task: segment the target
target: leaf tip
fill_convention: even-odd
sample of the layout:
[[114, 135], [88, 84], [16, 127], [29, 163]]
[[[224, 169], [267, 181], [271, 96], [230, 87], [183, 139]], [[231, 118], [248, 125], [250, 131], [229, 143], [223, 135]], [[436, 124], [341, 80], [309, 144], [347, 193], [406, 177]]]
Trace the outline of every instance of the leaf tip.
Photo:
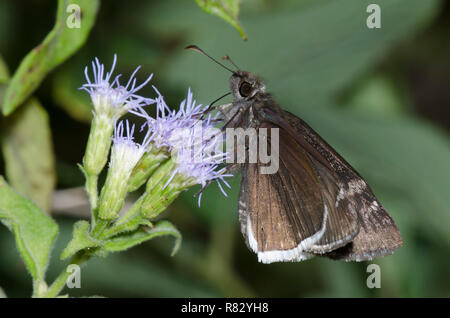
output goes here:
[[2, 109], [2, 113], [4, 116], [8, 116], [12, 113], [13, 109], [10, 105], [9, 107], [10, 104], [5, 102], [3, 105]]

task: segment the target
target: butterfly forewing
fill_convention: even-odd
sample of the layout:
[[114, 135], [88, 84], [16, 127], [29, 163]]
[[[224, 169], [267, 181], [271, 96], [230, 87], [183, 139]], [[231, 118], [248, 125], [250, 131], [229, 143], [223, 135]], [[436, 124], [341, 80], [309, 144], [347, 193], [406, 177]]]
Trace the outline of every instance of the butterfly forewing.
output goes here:
[[[258, 164], [246, 164], [243, 169], [243, 175], [239, 205], [241, 227], [250, 248], [257, 253], [260, 261], [267, 263], [278, 261], [298, 261], [311, 257], [312, 253], [326, 253], [347, 243], [358, 233], [358, 227], [356, 221], [351, 214], [334, 206], [334, 202], [339, 194], [338, 189], [332, 182], [333, 178], [325, 167], [306, 152], [290, 133], [284, 128], [267, 121], [261, 124], [259, 128], [274, 128], [279, 130], [279, 170], [273, 174], [262, 174]], [[271, 142], [270, 136], [267, 141]]]
[[[286, 174], [296, 181], [296, 184], [302, 184], [301, 175], [297, 174], [298, 169], [298, 163], [302, 162], [305, 168], [308, 169], [318, 182], [314, 184], [306, 184], [302, 186], [310, 187], [313, 186], [316, 192], [320, 194], [321, 208], [324, 212], [326, 218], [320, 239], [319, 239], [305, 249], [307, 252], [322, 253], [326, 253], [349, 242], [358, 233], [358, 227], [354, 215], [343, 209], [335, 205], [336, 199], [339, 194], [339, 190], [336, 184], [335, 176], [317, 160], [306, 152], [286, 128], [286, 124], [278, 127], [280, 136], [280, 165], [286, 168]], [[302, 199], [305, 201], [316, 200], [316, 198], [307, 195]]]

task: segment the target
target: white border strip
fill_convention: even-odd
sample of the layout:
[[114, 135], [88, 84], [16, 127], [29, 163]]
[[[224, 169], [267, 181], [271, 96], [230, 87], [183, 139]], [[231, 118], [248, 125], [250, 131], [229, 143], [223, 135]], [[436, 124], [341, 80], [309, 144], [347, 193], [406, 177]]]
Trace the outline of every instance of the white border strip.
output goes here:
[[261, 252], [258, 249], [258, 244], [253, 234], [251, 224], [250, 215], [247, 216], [247, 231], [248, 239], [250, 247], [258, 256], [258, 260], [259, 262], [267, 264], [275, 262], [292, 261], [300, 261], [312, 258], [314, 255], [305, 251], [321, 239], [325, 232], [328, 215], [328, 210], [326, 205], [324, 203], [324, 217], [321, 228], [318, 232], [300, 242], [297, 246], [291, 249], [287, 250], [277, 250]]

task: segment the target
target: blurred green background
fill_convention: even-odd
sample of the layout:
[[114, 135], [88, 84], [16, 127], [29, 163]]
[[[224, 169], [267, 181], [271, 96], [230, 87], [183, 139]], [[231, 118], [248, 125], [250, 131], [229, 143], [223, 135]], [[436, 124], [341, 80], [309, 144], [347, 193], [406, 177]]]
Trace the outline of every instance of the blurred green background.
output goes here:
[[[223, 197], [215, 184], [205, 191], [200, 209], [192, 196], [198, 189], [186, 192], [162, 216], [174, 223], [184, 236], [179, 254], [169, 257], [173, 238], [159, 238], [123, 253], [89, 261], [81, 271], [82, 288], [69, 290], [71, 296], [102, 295], [110, 297], [204, 297], [217, 296], [316, 297], [450, 297], [450, 143], [448, 137], [450, 121], [450, 6], [448, 1], [428, 0], [376, 0], [381, 7], [382, 29], [366, 28], [367, 5], [375, 1], [355, 0], [242, 0], [239, 20], [249, 39], [244, 42], [235, 29], [224, 21], [201, 10], [193, 0], [137, 1], [110, 0], [101, 2], [95, 23], [87, 41], [75, 54], [49, 74], [34, 93], [48, 113], [56, 165], [57, 189], [55, 196], [65, 194], [62, 190], [82, 186], [84, 177], [75, 165], [81, 162], [89, 130], [91, 107], [87, 93], [77, 90], [84, 82], [83, 68], [96, 56], [109, 67], [114, 53], [118, 54], [117, 71], [127, 77], [138, 64], [144, 67], [137, 76], [141, 81], [150, 73], [155, 73], [152, 82], [164, 95], [169, 105], [177, 107], [191, 86], [198, 102], [207, 104], [228, 91], [229, 73], [199, 54], [182, 50], [187, 44], [196, 44], [218, 59], [227, 53], [242, 68], [262, 76], [279, 104], [304, 119], [356, 168], [371, 186], [379, 199], [395, 220], [403, 236], [404, 246], [392, 256], [373, 261], [381, 266], [381, 289], [367, 289], [366, 284], [368, 262], [348, 263], [318, 258], [300, 263], [259, 264], [255, 255], [246, 248], [237, 222], [237, 199], [239, 176], [233, 177], [229, 198]], [[55, 24], [56, 1], [29, 0], [25, 1], [0, 0], [0, 54], [12, 74], [26, 54], [41, 42]], [[0, 285], [10, 297], [28, 297], [31, 293], [31, 281], [15, 247], [13, 237], [5, 227], [0, 226]], [[82, 201], [77, 209], [57, 209], [51, 212], [61, 228], [47, 277], [51, 282], [63, 268], [64, 262], [57, 260], [60, 252], [70, 239], [72, 226], [79, 217], [89, 217]], [[150, 86], [142, 90], [142, 95], [154, 96]], [[4, 162], [0, 160], [0, 174], [4, 175]]]

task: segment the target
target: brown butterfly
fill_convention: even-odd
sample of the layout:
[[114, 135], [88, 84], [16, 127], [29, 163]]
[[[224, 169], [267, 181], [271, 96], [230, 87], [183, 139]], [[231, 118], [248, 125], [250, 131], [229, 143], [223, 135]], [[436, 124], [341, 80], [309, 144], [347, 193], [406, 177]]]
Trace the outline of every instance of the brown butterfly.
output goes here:
[[[253, 128], [259, 133], [263, 127], [268, 131], [277, 130], [279, 163], [278, 170], [271, 174], [261, 173], [262, 163], [245, 162], [230, 165], [229, 169], [240, 169], [242, 177], [239, 199], [239, 221], [247, 246], [258, 255], [258, 261], [265, 263], [306, 260], [314, 256], [321, 256], [349, 261], [361, 261], [391, 254], [402, 245], [401, 236], [393, 220], [377, 199], [368, 185], [353, 167], [348, 163], [305, 122], [291, 113], [280, 108], [270, 94], [266, 93], [265, 84], [257, 77], [250, 72], [229, 69], [195, 46], [186, 47], [201, 52], [231, 72], [230, 89], [233, 100], [232, 104], [216, 107], [223, 113], [227, 130], [239, 128], [245, 129]], [[272, 133], [257, 138], [270, 144], [272, 140]], [[250, 146], [247, 140], [246, 149]]]

